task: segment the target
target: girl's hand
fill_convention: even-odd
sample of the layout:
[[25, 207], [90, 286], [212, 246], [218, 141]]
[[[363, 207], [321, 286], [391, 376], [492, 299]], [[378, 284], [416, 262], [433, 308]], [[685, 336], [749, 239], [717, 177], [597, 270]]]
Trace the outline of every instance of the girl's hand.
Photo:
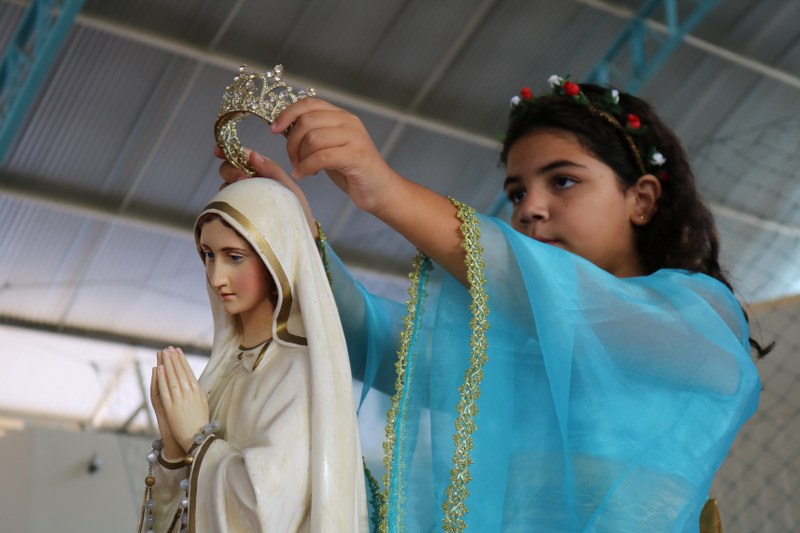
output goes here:
[[174, 440], [183, 451], [184, 455], [191, 447], [193, 443], [193, 436], [205, 425], [209, 422], [209, 412], [206, 396], [202, 391], [184, 355], [180, 349], [169, 347], [162, 351], [163, 364], [157, 368], [158, 382], [158, 389], [165, 416]]
[[272, 132], [281, 132], [292, 126], [287, 141], [287, 151], [293, 168], [292, 176], [297, 179], [325, 170], [335, 183], [348, 195], [358, 208], [380, 216], [380, 212], [393, 199], [393, 187], [403, 180], [385, 161], [374, 144], [362, 122], [355, 115], [317, 98], [306, 98], [288, 107], [271, 126]]
[[[219, 188], [221, 190], [231, 184], [243, 179], [250, 177], [228, 162], [219, 146], [215, 144], [214, 147], [214, 155], [223, 161], [219, 168], [219, 173], [223, 181]], [[243, 146], [244, 151], [250, 156], [251, 150]]]
[[163, 446], [162, 454], [167, 461], [177, 461], [185, 455], [184, 451], [175, 440], [170, 428], [160, 395], [158, 385], [158, 376], [157, 367], [163, 365], [162, 353], [160, 350], [157, 354], [157, 366], [152, 369], [150, 389], [150, 398], [156, 415], [157, 423]]
[[[466, 270], [456, 210], [448, 199], [401, 176], [389, 167], [372, 141], [362, 122], [355, 115], [317, 98], [306, 98], [287, 107], [270, 127], [274, 133], [282, 132], [292, 126], [287, 141], [287, 151], [293, 168], [292, 175], [296, 180], [324, 169], [331, 178], [351, 199], [357, 207], [372, 214], [393, 228], [466, 285]], [[227, 183], [241, 179], [242, 173], [224, 163], [219, 171]], [[250, 163], [255, 170], [260, 164], [250, 152]]]
[[[247, 148], [243, 148], [248, 154], [248, 163], [255, 172], [255, 177], [271, 178], [281, 183], [294, 193], [300, 202], [314, 239], [319, 238], [318, 231], [312, 211], [304, 193], [295, 181], [287, 175], [283, 169], [275, 162], [258, 153]], [[219, 172], [224, 182], [221, 188], [248, 177], [238, 169], [225, 160], [220, 166]], [[217, 145], [214, 152], [217, 157], [224, 159], [224, 155]]]

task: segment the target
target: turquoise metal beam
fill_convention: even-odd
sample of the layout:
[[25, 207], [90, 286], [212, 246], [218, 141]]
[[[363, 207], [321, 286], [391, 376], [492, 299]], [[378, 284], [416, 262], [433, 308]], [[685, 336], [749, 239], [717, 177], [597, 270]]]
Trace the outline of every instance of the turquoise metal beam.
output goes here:
[[32, 0], [22, 17], [12, 38], [9, 42], [0, 62], [0, 162], [4, 161], [9, 149], [41, 83], [67, 35], [75, 17], [85, 0]]
[[[646, 81], [660, 69], [684, 39], [720, 0], [694, 0], [694, 7], [682, 21], [679, 15], [676, 0], [647, 0], [640, 10], [634, 15], [585, 80], [596, 83], [611, 84], [624, 91], [633, 94], [637, 93]], [[500, 191], [486, 211], [488, 215], [506, 218], [510, 215], [511, 209], [503, 191]], [[660, 6], [664, 9], [664, 23], [667, 29], [666, 35], [650, 29], [648, 20]], [[617, 64], [626, 51], [630, 53], [630, 60], [626, 69], [620, 68]], [[657, 46], [648, 56], [648, 46], [649, 42], [655, 42]]]
[[[586, 80], [599, 83], [612, 84], [628, 93], [637, 93], [648, 79], [658, 72], [687, 35], [691, 32], [720, 0], [694, 0], [694, 5], [682, 20], [678, 11], [677, 0], [648, 0], [645, 4], [628, 23], [593, 69]], [[647, 20], [661, 6], [664, 10], [664, 19], [667, 30], [666, 36], [649, 28]], [[619, 61], [626, 51], [631, 54], [628, 62]]]

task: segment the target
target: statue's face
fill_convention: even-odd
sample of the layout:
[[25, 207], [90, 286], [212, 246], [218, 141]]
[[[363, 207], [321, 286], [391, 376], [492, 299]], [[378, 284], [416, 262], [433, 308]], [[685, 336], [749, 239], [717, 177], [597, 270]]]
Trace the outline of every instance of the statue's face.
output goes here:
[[265, 306], [269, 306], [271, 312], [273, 305], [270, 296], [273, 291], [272, 278], [263, 262], [246, 241], [235, 231], [218, 220], [214, 219], [204, 224], [201, 231], [200, 242], [203, 252], [207, 278], [222, 302], [226, 312], [231, 315], [245, 314], [259, 311]]

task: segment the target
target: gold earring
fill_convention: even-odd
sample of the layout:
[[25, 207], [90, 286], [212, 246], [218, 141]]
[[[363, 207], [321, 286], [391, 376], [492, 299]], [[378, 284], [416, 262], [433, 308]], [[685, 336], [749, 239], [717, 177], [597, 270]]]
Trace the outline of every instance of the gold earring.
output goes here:
[[643, 220], [644, 222], [645, 218], [643, 214], [639, 214], [639, 218], [642, 222]]

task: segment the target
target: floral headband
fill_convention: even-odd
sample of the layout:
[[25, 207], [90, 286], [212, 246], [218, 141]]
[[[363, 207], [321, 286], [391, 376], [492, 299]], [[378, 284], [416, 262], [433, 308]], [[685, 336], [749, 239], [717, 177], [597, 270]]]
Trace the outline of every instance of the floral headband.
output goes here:
[[[661, 169], [666, 163], [666, 159], [653, 145], [648, 149], [643, 160], [641, 152], [634, 141], [632, 135], [643, 135], [647, 130], [647, 126], [643, 124], [637, 115], [623, 112], [619, 104], [619, 91], [615, 89], [607, 89], [601, 100], [597, 102], [590, 100], [582, 91], [578, 84], [553, 74], [548, 81], [554, 95], [567, 98], [585, 106], [592, 113], [602, 118], [623, 133], [625, 139], [635, 159], [638, 168], [642, 174], [653, 174], [657, 176], [663, 181], [667, 181], [668, 175], [665, 170]], [[534, 100], [530, 87], [524, 87], [519, 93], [511, 98], [511, 115], [512, 119], [530, 103]]]

